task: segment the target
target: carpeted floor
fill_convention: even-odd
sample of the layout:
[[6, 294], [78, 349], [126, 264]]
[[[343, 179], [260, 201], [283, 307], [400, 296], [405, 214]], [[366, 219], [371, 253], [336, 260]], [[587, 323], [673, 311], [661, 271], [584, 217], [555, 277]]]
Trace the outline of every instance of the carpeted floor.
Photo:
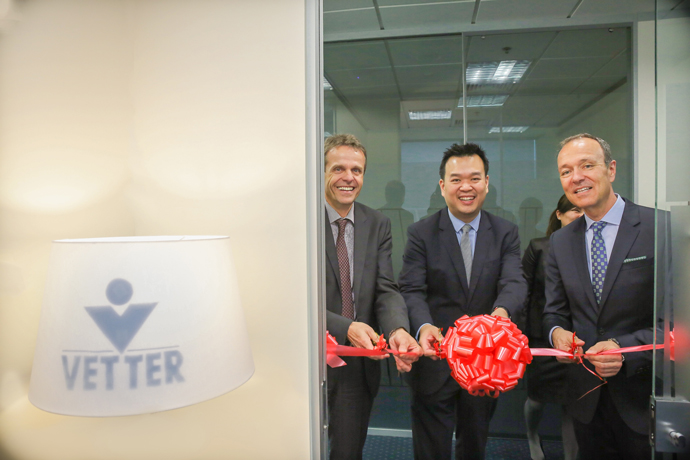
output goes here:
[[[412, 438], [385, 436], [376, 436], [368, 435], [364, 450], [363, 460], [413, 460]], [[486, 460], [530, 460], [528, 445], [526, 439], [490, 438], [488, 442]], [[563, 458], [562, 442], [557, 441], [542, 441], [546, 460], [555, 460]]]

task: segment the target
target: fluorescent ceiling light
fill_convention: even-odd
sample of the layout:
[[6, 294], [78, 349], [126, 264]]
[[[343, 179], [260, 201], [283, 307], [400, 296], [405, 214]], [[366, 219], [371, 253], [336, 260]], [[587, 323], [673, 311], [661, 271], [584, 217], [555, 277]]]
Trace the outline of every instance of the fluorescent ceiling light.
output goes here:
[[324, 77], [323, 80], [323, 88], [324, 90], [329, 91], [333, 90], [333, 88], [329, 81]]
[[529, 60], [507, 60], [498, 62], [474, 63], [468, 64], [466, 71], [466, 82], [469, 84], [488, 84], [515, 83], [521, 79], [531, 63]]
[[[529, 127], [527, 126], [506, 126], [502, 127], [502, 132], [505, 133], [522, 133], [526, 131]], [[489, 133], [499, 133], [501, 132], [501, 128], [499, 127], [491, 127], [489, 131]]]
[[446, 120], [451, 118], [452, 114], [452, 110], [430, 110], [426, 111], [408, 111], [409, 119], [413, 121], [428, 120]]
[[[506, 101], [509, 96], [507, 95], [481, 95], [477, 96], [469, 96], [465, 98], [467, 101], [467, 107], [493, 107], [502, 106]], [[458, 107], [463, 107], [463, 99], [461, 98], [458, 103]]]

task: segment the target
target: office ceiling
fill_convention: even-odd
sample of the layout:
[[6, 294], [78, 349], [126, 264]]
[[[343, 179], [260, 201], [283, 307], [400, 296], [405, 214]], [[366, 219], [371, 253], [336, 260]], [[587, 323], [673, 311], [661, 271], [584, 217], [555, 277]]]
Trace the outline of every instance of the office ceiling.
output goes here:
[[[366, 129], [452, 128], [462, 124], [462, 106], [458, 107], [463, 93], [462, 77], [463, 61], [462, 56], [463, 34], [467, 65], [503, 61], [530, 61], [524, 77], [514, 83], [497, 82], [468, 84], [466, 96], [493, 95], [509, 96], [502, 107], [468, 107], [468, 121], [473, 128], [486, 129], [495, 126], [558, 127], [612, 91], [627, 91], [631, 80], [631, 18], [647, 15], [653, 20], [654, 2], [649, 0], [471, 0], [449, 1], [409, 0], [324, 0], [324, 74], [333, 87], [326, 98], [338, 96]], [[453, 116], [448, 120], [411, 121], [407, 112], [412, 110], [450, 110]], [[665, 4], [668, 11], [676, 14], [690, 5], [690, 0], [676, 0]], [[587, 26], [542, 26], [566, 21], [568, 16], [588, 22]], [[496, 26], [507, 21], [514, 25], [516, 20], [524, 22], [520, 28], [504, 33]], [[445, 32], [437, 33], [441, 25]]]

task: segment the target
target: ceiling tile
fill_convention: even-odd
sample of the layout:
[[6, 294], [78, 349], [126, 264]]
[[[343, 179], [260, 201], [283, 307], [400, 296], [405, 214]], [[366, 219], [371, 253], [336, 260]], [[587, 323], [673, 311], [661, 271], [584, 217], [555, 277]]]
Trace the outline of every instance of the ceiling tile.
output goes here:
[[418, 4], [401, 7], [381, 7], [380, 11], [385, 30], [394, 29], [422, 28], [449, 25], [456, 25], [459, 23], [469, 24], [473, 13], [474, 3], [463, 2], [459, 3], [447, 3], [438, 2], [425, 5]]
[[[474, 35], [465, 39], [469, 42], [467, 58], [468, 62], [491, 62], [505, 60], [534, 60], [540, 57], [551, 41], [555, 36], [557, 32], [540, 32], [535, 33], [480, 35]], [[510, 47], [508, 52], [503, 48]]]
[[377, 69], [343, 70], [339, 71], [327, 72], [326, 76], [332, 85], [337, 89], [343, 92], [350, 88], [363, 88], [367, 87], [371, 88], [381, 86], [394, 86], [395, 82], [392, 70], [389, 68], [379, 68]]
[[349, 69], [358, 69], [390, 67], [390, 63], [383, 41], [366, 41], [368, 42], [332, 43], [328, 43], [324, 45], [324, 69], [331, 71]]
[[641, 10], [649, 12], [654, 12], [654, 4], [653, 0], [648, 0], [645, 2], [634, 1], [606, 0], [585, 0], [580, 6], [573, 17], [590, 16], [605, 16], [614, 15], [633, 14], [637, 13]]
[[358, 87], [350, 87], [343, 89], [337, 88], [340, 93], [341, 94], [348, 99], [366, 96], [371, 99], [375, 99], [376, 100], [384, 98], [399, 98], [398, 86], [394, 85], [379, 85], [381, 86]]
[[403, 66], [414, 65], [460, 63], [462, 62], [462, 38], [458, 35], [451, 36], [429, 37], [422, 38], [389, 40], [388, 42], [394, 66]]
[[505, 21], [507, 17], [511, 20], [527, 20], [537, 18], [545, 19], [550, 18], [566, 18], [572, 9], [576, 1], [552, 0], [497, 0], [492, 2], [484, 1], [481, 2], [477, 18], [477, 25], [481, 25], [483, 22], [498, 21]]
[[396, 72], [398, 79], [399, 85], [417, 85], [421, 86], [446, 85], [451, 85], [456, 88], [461, 85], [462, 71], [462, 66], [457, 64], [452, 64], [448, 65], [419, 66], [409, 67], [396, 67]]
[[363, 9], [368, 8], [373, 9], [373, 0], [323, 0], [323, 11], [326, 13], [335, 11], [339, 11], [355, 9]]
[[457, 86], [453, 85], [413, 85], [409, 86], [401, 85], [400, 88], [402, 94], [403, 100], [411, 100], [423, 98], [426, 99], [448, 99], [446, 98], [456, 99]]
[[[423, 4], [428, 4], [439, 3], [440, 0], [383, 0], [378, 0], [378, 3], [381, 8], [388, 8]], [[445, 3], [469, 3], [474, 4], [475, 0], [441, 0]], [[494, 0], [485, 0], [488, 1], [496, 1]], [[427, 6], [433, 6], [432, 4]]]
[[528, 80], [535, 79], [574, 78], [588, 77], [592, 75], [604, 66], [607, 62], [609, 58], [601, 57], [594, 58], [570, 58], [548, 59], [541, 59], [536, 63], [527, 78]]
[[627, 77], [614, 76], [612, 77], [594, 77], [587, 80], [572, 93], [575, 94], [593, 94], [598, 95], [609, 91], [620, 86], [625, 83]]
[[601, 68], [598, 72], [594, 74], [595, 77], [616, 76], [623, 77], [627, 76], [631, 71], [631, 59], [629, 51], [627, 50], [620, 54]]
[[363, 10], [352, 10], [343, 12], [331, 13], [323, 13], [323, 28], [330, 34], [336, 34], [348, 32], [371, 32], [380, 30], [378, 19], [374, 7]]
[[565, 78], [543, 79], [529, 79], [521, 83], [517, 89], [515, 94], [526, 95], [542, 94], [551, 95], [555, 95], [568, 94], [584, 82], [585, 78], [582, 77], [578, 78]]
[[549, 48], [545, 51], [544, 58], [552, 58], [599, 57], [603, 56], [613, 58], [629, 46], [629, 28], [614, 28], [612, 33], [608, 28], [601, 28], [599, 29], [567, 30], [559, 32]]

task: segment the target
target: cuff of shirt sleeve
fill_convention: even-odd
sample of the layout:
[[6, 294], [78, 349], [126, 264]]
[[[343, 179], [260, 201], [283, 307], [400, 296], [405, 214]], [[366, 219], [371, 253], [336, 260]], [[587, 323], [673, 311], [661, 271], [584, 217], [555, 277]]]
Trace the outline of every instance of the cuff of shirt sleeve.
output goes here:
[[550, 331], [548, 336], [549, 342], [552, 348], [553, 348], [553, 346], [552, 335], [555, 329], [560, 328], [562, 327], [558, 326], [554, 326]]
[[432, 323], [423, 323], [418, 329], [415, 336], [415, 340], [419, 341], [419, 335], [422, 327], [424, 327], [424, 326]]

